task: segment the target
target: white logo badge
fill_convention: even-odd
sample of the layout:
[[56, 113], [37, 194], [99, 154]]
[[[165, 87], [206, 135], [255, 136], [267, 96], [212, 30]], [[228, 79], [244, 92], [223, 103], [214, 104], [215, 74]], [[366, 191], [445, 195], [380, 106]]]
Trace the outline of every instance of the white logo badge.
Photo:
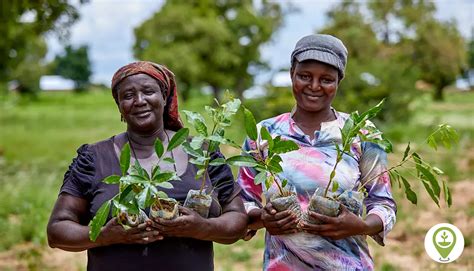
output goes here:
[[447, 223], [441, 223], [432, 227], [426, 234], [424, 243], [427, 254], [435, 261], [441, 263], [449, 263], [457, 259], [462, 254], [464, 247], [464, 239], [462, 234], [460, 230], [455, 226], [451, 224]]

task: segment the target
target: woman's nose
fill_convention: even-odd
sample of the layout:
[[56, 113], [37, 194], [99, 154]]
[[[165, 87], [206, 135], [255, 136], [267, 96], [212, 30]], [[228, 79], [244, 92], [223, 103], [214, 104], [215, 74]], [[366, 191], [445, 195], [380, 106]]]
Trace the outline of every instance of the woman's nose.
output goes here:
[[311, 90], [319, 90], [320, 88], [320, 84], [318, 80], [313, 79], [310, 83]]
[[142, 105], [146, 103], [146, 101], [144, 95], [144, 94], [139, 92], [137, 96], [136, 103], [138, 105]]

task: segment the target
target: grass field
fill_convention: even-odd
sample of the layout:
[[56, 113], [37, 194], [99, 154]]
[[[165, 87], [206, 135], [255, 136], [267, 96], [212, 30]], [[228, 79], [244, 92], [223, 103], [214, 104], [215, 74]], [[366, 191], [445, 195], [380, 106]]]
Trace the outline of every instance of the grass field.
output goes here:
[[[45, 227], [62, 181], [62, 177], [80, 144], [95, 142], [121, 132], [125, 129], [109, 91], [95, 91], [87, 94], [61, 93], [41, 93], [38, 101], [26, 103], [14, 97], [0, 99], [0, 228], [0, 270], [65, 270], [84, 269], [85, 263], [84, 253], [80, 254], [68, 253], [46, 248]], [[380, 125], [391, 139], [399, 143], [395, 146], [398, 153], [403, 152], [404, 142], [411, 141], [415, 148], [421, 148], [423, 139], [428, 135], [431, 128], [438, 123], [447, 122], [460, 131], [461, 138], [458, 146], [451, 150], [442, 150], [435, 155], [432, 151], [421, 151], [424, 155], [444, 169], [453, 191], [454, 203], [451, 209], [439, 209], [427, 201], [427, 196], [422, 196], [417, 209], [404, 201], [399, 202], [398, 223], [389, 237], [385, 248], [378, 247], [371, 242], [371, 249], [378, 270], [432, 269], [453, 270], [474, 270], [474, 250], [472, 244], [474, 236], [474, 176], [474, 92], [453, 92], [446, 95], [447, 101], [440, 103], [433, 103], [428, 95], [422, 94], [413, 104], [417, 112], [410, 122]], [[448, 221], [461, 228], [466, 240], [466, 246], [462, 257], [453, 264], [442, 266], [434, 263], [424, 253], [422, 242], [424, 235], [431, 225]], [[216, 270], [261, 270], [263, 247], [263, 231], [252, 240], [228, 246], [215, 245]], [[181, 105], [181, 109], [201, 111], [212, 100], [208, 97], [195, 97], [191, 102]], [[241, 115], [228, 135], [238, 143], [243, 139]], [[395, 197], [400, 198], [401, 192], [394, 188]], [[222, 149], [227, 156], [232, 150]], [[396, 154], [390, 159], [396, 162]]]

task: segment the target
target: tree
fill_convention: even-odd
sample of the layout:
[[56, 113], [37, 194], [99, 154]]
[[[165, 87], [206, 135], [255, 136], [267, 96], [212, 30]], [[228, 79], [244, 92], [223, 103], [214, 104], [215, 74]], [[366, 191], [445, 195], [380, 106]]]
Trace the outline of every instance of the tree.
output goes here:
[[[334, 102], [337, 109], [345, 111], [352, 111], [356, 109], [365, 110], [372, 106], [386, 96], [385, 110], [378, 117], [386, 120], [397, 119], [405, 119], [409, 117], [408, 111], [410, 102], [415, 94], [415, 82], [418, 74], [417, 69], [410, 66], [409, 55], [391, 43], [389, 38], [391, 30], [384, 23], [375, 25], [366, 20], [367, 16], [361, 12], [361, 7], [359, 3], [352, 1], [346, 1], [331, 9], [327, 14], [329, 23], [317, 32], [335, 35], [342, 40], [348, 49], [349, 54], [346, 70], [346, 76], [343, 80], [338, 90], [338, 97]], [[380, 29], [381, 33], [375, 30]], [[381, 38], [377, 37], [378, 33]]]
[[[3, 39], [0, 43], [0, 83], [4, 83], [12, 79], [17, 79], [13, 76], [19, 74], [18, 68], [21, 70], [29, 64], [35, 65], [38, 63], [24, 63], [39, 56], [38, 52], [31, 51], [32, 47], [32, 43], [37, 45], [41, 43], [45, 44], [42, 34], [52, 31], [64, 38], [67, 34], [67, 29], [77, 20], [79, 16], [75, 7], [69, 4], [67, 0], [31, 0], [27, 1], [19, 0], [13, 0], [9, 1], [0, 1], [0, 35]], [[81, 0], [80, 4], [87, 1]], [[37, 41], [42, 38], [44, 41]]]
[[76, 49], [69, 45], [65, 46], [65, 51], [63, 55], [57, 55], [54, 60], [56, 68], [54, 73], [70, 79], [75, 82], [75, 86], [77, 90], [81, 90], [85, 89], [85, 86], [89, 83], [89, 79], [92, 73], [91, 69], [91, 65], [88, 54], [88, 46], [84, 45], [79, 47]]
[[[188, 96], [191, 88], [198, 88], [202, 86], [211, 86], [216, 99], [222, 90], [227, 88], [236, 91], [237, 95], [241, 97], [242, 92], [252, 84], [253, 78], [252, 70], [264, 68], [267, 64], [260, 60], [260, 46], [269, 41], [274, 31], [282, 24], [282, 11], [280, 5], [266, 0], [261, 1], [245, 0], [202, 1], [194, 0], [168, 0], [159, 11], [141, 25], [135, 29], [136, 42], [134, 46], [134, 54], [136, 58], [158, 62], [170, 67], [176, 74], [184, 99]], [[257, 8], [256, 2], [260, 3]]]
[[[443, 100], [443, 89], [447, 86], [452, 83], [465, 67], [466, 62], [465, 47], [464, 40], [461, 35], [454, 22], [445, 22], [436, 20], [434, 16], [436, 11], [436, 6], [432, 1], [418, 0], [400, 0], [378, 1], [373, 0], [368, 3], [368, 7], [374, 19], [374, 25], [376, 29], [380, 24], [384, 26], [381, 31], [385, 41], [399, 47], [399, 49], [409, 49], [408, 53], [412, 55], [410, 63], [420, 71], [420, 78], [426, 82], [432, 84], [434, 88], [434, 94], [433, 96], [435, 100]], [[394, 36], [393, 40], [389, 39], [390, 36]], [[397, 29], [392, 29], [401, 24]]]
[[432, 20], [420, 24], [417, 28], [417, 35], [414, 41], [414, 61], [421, 71], [421, 78], [425, 81], [433, 85], [435, 90], [433, 96], [435, 100], [444, 100], [443, 89], [455, 81], [456, 77], [461, 73], [466, 64], [466, 57], [464, 40], [457, 29], [455, 24], [451, 22], [442, 23]]

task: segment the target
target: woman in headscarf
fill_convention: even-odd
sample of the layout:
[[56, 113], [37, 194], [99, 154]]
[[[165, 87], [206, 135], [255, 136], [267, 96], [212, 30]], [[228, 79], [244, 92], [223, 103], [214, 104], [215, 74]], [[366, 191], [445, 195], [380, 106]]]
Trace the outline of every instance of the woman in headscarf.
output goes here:
[[[118, 223], [116, 218], [109, 217], [95, 242], [90, 241], [88, 224], [102, 204], [118, 193], [118, 185], [103, 184], [103, 178], [114, 174], [120, 175], [119, 157], [121, 148], [128, 142], [132, 150], [132, 165], [137, 158], [142, 167], [150, 173], [152, 166], [158, 162], [154, 147], [154, 141], [158, 138], [166, 145], [171, 137], [183, 126], [178, 111], [177, 90], [173, 73], [164, 66], [150, 62], [140, 61], [125, 65], [114, 74], [112, 81], [112, 93], [122, 118], [127, 124], [127, 131], [100, 142], [82, 145], [77, 151], [77, 155], [67, 171], [48, 225], [48, 240], [50, 246], [70, 251], [88, 250], [88, 270], [213, 270], [213, 241], [226, 244], [233, 243], [241, 237], [245, 231], [247, 220], [242, 201], [238, 195], [241, 189], [234, 182], [230, 168], [224, 165], [218, 166], [210, 166], [208, 185], [215, 187], [215, 199], [210, 210], [210, 218], [205, 219], [195, 212], [180, 206], [180, 216], [172, 220], [147, 221], [139, 226], [126, 230]], [[180, 202], [184, 202], [188, 190], [199, 188], [200, 183], [195, 178], [197, 168], [188, 161], [188, 155], [179, 147], [164, 155], [175, 159], [175, 164], [164, 163], [160, 165], [162, 170], [174, 170], [182, 181], [174, 182], [174, 188], [170, 189], [159, 188]], [[211, 160], [222, 156], [218, 151], [212, 154]]]
[[[381, 148], [374, 144], [357, 140], [351, 147], [350, 154], [344, 154], [336, 170], [336, 174], [339, 185], [337, 194], [355, 189], [360, 185], [366, 183], [364, 187], [368, 193], [363, 202], [368, 213], [362, 218], [362, 210], [357, 214], [350, 212], [343, 206], [340, 214], [335, 218], [308, 211], [309, 216], [324, 223], [319, 225], [302, 220], [288, 210], [279, 212], [269, 202], [264, 206], [261, 196], [264, 192], [271, 193], [272, 189], [265, 191], [264, 185], [254, 185], [255, 170], [244, 167], [240, 169], [238, 180], [243, 190], [242, 196], [248, 213], [250, 217], [249, 236], [262, 227], [266, 229], [266, 242], [264, 258], [264, 270], [373, 270], [374, 266], [365, 237], [370, 235], [379, 245], [384, 245], [385, 236], [389, 233], [395, 223], [396, 205], [392, 197], [389, 178], [386, 169], [386, 154]], [[292, 140], [300, 146], [299, 150], [282, 155], [282, 172], [279, 178], [288, 180], [288, 187], [296, 192], [299, 204], [306, 211], [310, 197], [316, 189], [324, 190], [330, 178], [330, 174], [335, 164], [338, 150], [335, 145], [342, 142], [340, 130], [349, 116], [345, 113], [337, 111], [331, 106], [339, 85], [345, 74], [345, 68], [347, 61], [347, 50], [342, 42], [334, 36], [318, 34], [304, 37], [298, 41], [291, 56], [291, 71], [292, 89], [296, 104], [292, 111], [263, 121], [258, 124], [267, 128], [273, 137], [280, 136], [285, 140]], [[255, 150], [256, 142], [247, 139], [243, 147], [249, 151]]]

